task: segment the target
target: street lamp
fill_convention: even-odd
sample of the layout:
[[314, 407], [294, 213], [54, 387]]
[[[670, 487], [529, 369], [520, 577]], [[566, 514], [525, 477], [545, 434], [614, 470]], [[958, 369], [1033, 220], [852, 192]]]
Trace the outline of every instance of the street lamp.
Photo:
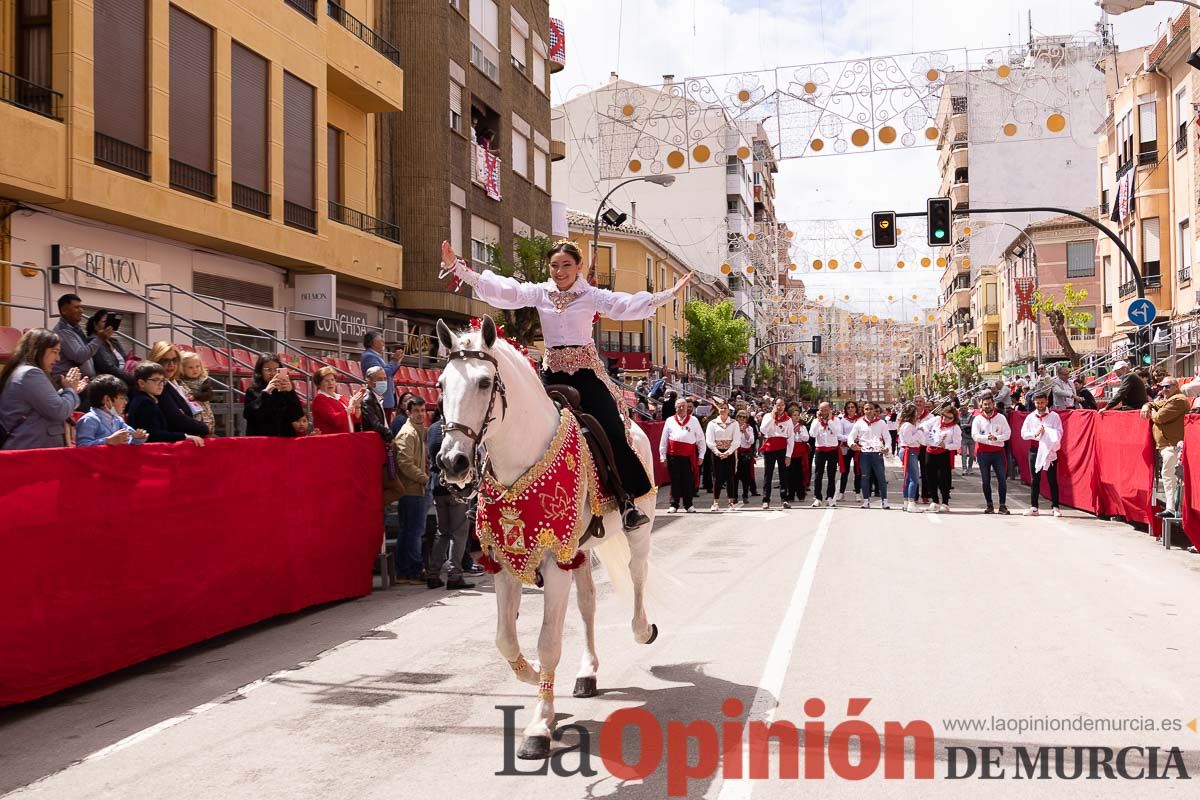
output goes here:
[[599, 231], [601, 215], [610, 197], [619, 189], [633, 182], [644, 181], [663, 187], [670, 187], [675, 181], [675, 177], [671, 175], [653, 175], [636, 177], [623, 181], [612, 188], [603, 198], [597, 208], [594, 221], [592, 262], [589, 273], [589, 280], [593, 278], [598, 252]]
[[[1095, 4], [1108, 14], [1117, 15], [1155, 4], [1156, 0], [1096, 0]], [[1200, 9], [1200, 4], [1189, 0], [1164, 0], [1168, 2], [1172, 2]]]

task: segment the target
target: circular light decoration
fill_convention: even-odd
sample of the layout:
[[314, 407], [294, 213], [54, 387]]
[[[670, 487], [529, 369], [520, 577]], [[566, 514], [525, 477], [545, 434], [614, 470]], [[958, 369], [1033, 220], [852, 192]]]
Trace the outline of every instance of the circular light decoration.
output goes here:
[[896, 138], [896, 130], [890, 126], [885, 126], [879, 130], [877, 137], [882, 144], [893, 144]]
[[803, 323], [807, 323], [808, 319], [807, 315], [801, 315], [799, 318], [799, 322], [803, 324]]
[[753, 265], [749, 265], [745, 268], [745, 272], [748, 274], [752, 274], [756, 271]]
[[914, 301], [918, 300], [918, 294], [914, 293], [913, 295], [912, 293], [911, 299]]
[[737, 96], [739, 101], [743, 103], [750, 101], [751, 94], [747, 89], [743, 89], [739, 91]]
[[824, 144], [823, 140], [819, 139], [813, 139], [810, 143], [809, 147], [812, 151], [816, 152], [820, 152], [824, 148]]
[[757, 239], [756, 233], [752, 232], [748, 233], [747, 238], [749, 241], [753, 241]]
[[635, 108], [632, 104], [627, 104], [623, 105], [622, 112], [624, 116], [629, 117], [634, 114]]
[[929, 267], [931, 263], [930, 259], [927, 257], [923, 257], [920, 262], [921, 266], [925, 268]]
[[697, 162], [702, 163], [707, 162], [711, 155], [711, 152], [709, 147], [703, 144], [700, 144], [693, 148], [693, 157]]
[[888, 301], [891, 302], [895, 299], [893, 295], [888, 295]]
[[1047, 118], [1046, 125], [1048, 130], [1055, 133], [1063, 131], [1066, 126], [1066, 118], [1060, 113], [1054, 113]]
[[796, 324], [798, 320], [798, 319], [797, 315], [793, 314], [792, 313], [789, 317], [789, 322], [792, 324]]
[[964, 257], [961, 262], [963, 267], [970, 267], [971, 263], [970, 258], [966, 257]]
[[939, 71], [935, 69], [931, 69], [926, 72], [926, 77], [929, 82], [933, 82], [937, 80], [940, 76]]
[[931, 322], [935, 321], [935, 315], [931, 313], [927, 315], [927, 321]]
[[937, 139], [939, 135], [938, 128], [931, 126], [926, 128], [925, 132], [925, 136], [927, 140], [932, 141]]
[[728, 275], [731, 271], [731, 265], [728, 263], [723, 263], [720, 267], [720, 273]]
[[750, 156], [750, 152], [749, 148], [745, 146], [740, 146], [736, 152], [737, 157], [742, 160], [748, 159]]
[[794, 271], [798, 269], [798, 265], [797, 264], [793, 262], [794, 263], [790, 263], [788, 267], [789, 271]]
[[905, 263], [902, 259], [897, 262], [897, 267], [901, 269], [903, 269], [905, 265]]
[[873, 323], [878, 323], [878, 316], [876, 315], [871, 315], [870, 320]]
[[857, 270], [861, 270], [863, 266], [861, 261], [855, 261], [853, 267]]
[[868, 132], [864, 129], [861, 128], [854, 131], [851, 136], [851, 142], [857, 147], [864, 147], [869, 141], [870, 137]]
[[996, 73], [998, 77], [1003, 79], [1008, 77], [1011, 73], [1011, 68], [1007, 65], [1002, 65], [998, 67]]
[[855, 237], [862, 237], [863, 235], [863, 230], [861, 229], [856, 229], [854, 233]]
[[789, 345], [788, 352], [792, 353], [796, 352], [796, 348], [795, 345]]
[[864, 324], [868, 323], [870, 321], [870, 317], [866, 315], [865, 315], [861, 318], [861, 322]]
[[899, 228], [897, 228], [896, 233], [897, 237], [903, 235], [903, 230]]
[[812, 262], [812, 268], [818, 270], [822, 269], [824, 265], [820, 259], [817, 259]]
[[667, 163], [670, 168], [675, 169], [681, 168], [685, 162], [685, 155], [676, 149], [667, 155]]
[[823, 301], [825, 298], [826, 297], [822, 294], [818, 296], [818, 300]]
[[849, 299], [849, 295], [847, 294], [843, 296], [843, 299], [846, 301], [850, 300]]
[[1016, 124], [1010, 122], [1005, 124], [1002, 129], [1005, 136], [1011, 137], [1016, 135], [1018, 129]]
[[914, 315], [913, 320], [914, 322], [918, 322], [920, 321], [920, 317], [918, 315]]
[[804, 83], [804, 92], [807, 94], [813, 94], [816, 92], [817, 88], [816, 84], [811, 81]]
[[947, 263], [945, 257], [938, 257], [935, 262], [938, 267], [945, 267]]
[[642, 167], [641, 161], [634, 159], [629, 162], [628, 168], [630, 172], [636, 173], [640, 171]]
[[832, 270], [836, 270], [839, 266], [839, 262], [835, 259], [831, 259], [828, 263], [828, 268]]
[[961, 232], [965, 235], [969, 235], [973, 232], [971, 226], [964, 226]]

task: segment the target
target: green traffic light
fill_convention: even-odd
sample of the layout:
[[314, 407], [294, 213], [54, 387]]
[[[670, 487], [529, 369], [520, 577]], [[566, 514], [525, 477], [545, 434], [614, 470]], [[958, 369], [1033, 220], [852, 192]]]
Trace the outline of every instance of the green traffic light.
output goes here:
[[943, 229], [935, 229], [934, 233], [934, 237], [939, 240], [945, 239], [946, 235], [946, 231]]
[[1150, 354], [1146, 354], [1142, 356], [1142, 360], [1144, 364], [1149, 365], [1152, 360]]

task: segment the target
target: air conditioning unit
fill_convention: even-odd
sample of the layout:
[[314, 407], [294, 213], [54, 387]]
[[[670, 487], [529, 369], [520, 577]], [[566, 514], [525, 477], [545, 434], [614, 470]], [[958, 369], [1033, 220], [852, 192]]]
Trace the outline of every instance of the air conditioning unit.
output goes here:
[[385, 319], [384, 328], [384, 338], [386, 343], [390, 346], [398, 344], [406, 344], [408, 337], [408, 321], [403, 319], [392, 317]]

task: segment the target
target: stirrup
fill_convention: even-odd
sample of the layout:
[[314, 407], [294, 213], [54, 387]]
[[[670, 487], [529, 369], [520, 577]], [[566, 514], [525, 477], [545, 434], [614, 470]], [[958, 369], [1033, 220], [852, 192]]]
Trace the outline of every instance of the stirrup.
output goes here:
[[649, 517], [642, 512], [636, 505], [631, 504], [622, 510], [622, 523], [624, 532], [629, 532], [637, 529], [643, 526], [649, 522]]

